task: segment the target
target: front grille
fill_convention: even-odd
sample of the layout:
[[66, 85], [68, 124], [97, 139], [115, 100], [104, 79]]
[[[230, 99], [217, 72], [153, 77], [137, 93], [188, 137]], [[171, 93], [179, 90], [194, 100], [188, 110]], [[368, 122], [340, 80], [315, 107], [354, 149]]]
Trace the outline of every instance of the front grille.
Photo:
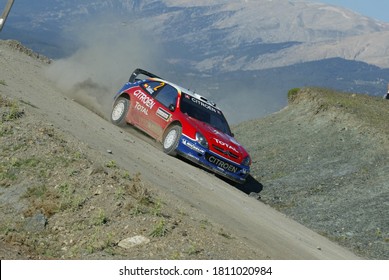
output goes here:
[[205, 155], [206, 160], [211, 163], [224, 170], [229, 172], [236, 173], [242, 170], [241, 169], [241, 168], [234, 165], [219, 158], [211, 154], [207, 153]]
[[237, 159], [239, 158], [239, 156], [235, 154], [228, 150], [225, 150], [222, 148], [213, 144], [214, 145], [212, 145], [214, 149], [220, 152], [225, 155], [228, 155], [232, 158]]

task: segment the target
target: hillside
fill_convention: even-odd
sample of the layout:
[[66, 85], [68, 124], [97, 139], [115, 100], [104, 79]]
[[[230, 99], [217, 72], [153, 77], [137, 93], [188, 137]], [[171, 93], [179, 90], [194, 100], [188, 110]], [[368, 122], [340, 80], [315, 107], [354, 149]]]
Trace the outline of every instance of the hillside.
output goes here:
[[[139, 134], [131, 135], [116, 128], [85, 108], [80, 106], [65, 95], [58, 94], [42, 71], [48, 67], [50, 60], [33, 52], [15, 41], [0, 42], [0, 61], [5, 70], [0, 73], [0, 259], [221, 259], [267, 259], [271, 257], [260, 249], [255, 247], [191, 205], [177, 198], [168, 191], [162, 189], [163, 179], [156, 165], [168, 160], [161, 158], [159, 163], [141, 162], [160, 150], [141, 139]], [[114, 147], [112, 135], [107, 135], [110, 142], [104, 147], [93, 145], [94, 135], [99, 143], [98, 131], [108, 131], [109, 127], [115, 128], [121, 146], [138, 146], [132, 156], [126, 155], [136, 165], [120, 165], [118, 157], [122, 150]], [[84, 142], [74, 135], [75, 129], [85, 130], [90, 142]], [[91, 114], [90, 123], [83, 121], [81, 108]], [[43, 109], [45, 100], [49, 100], [55, 117], [50, 116], [50, 110]], [[153, 172], [159, 180], [158, 184], [147, 179]], [[88, 130], [101, 119], [105, 124]], [[149, 155], [142, 151], [143, 146], [152, 151]], [[170, 179], [168, 186], [173, 187], [176, 183]], [[72, 115], [70, 108], [76, 106], [76, 112]], [[65, 110], [60, 115], [60, 109], [65, 105]]]
[[251, 174], [265, 186], [260, 196], [264, 202], [323, 235], [367, 257], [377, 259], [389, 259], [389, 184], [389, 102], [383, 99], [361, 95], [342, 93], [316, 88], [304, 88], [299, 91], [291, 90], [289, 94], [289, 103], [286, 108], [263, 119], [250, 121], [236, 126], [235, 131], [238, 139], [247, 146], [253, 158], [253, 169]]
[[1, 114], [0, 137], [1, 146], [0, 151], [0, 259], [205, 259], [264, 259], [268, 258], [263, 252], [250, 246], [225, 229], [222, 225], [210, 221], [206, 216], [160, 192], [156, 185], [149, 183], [141, 172], [120, 168], [115, 160], [98, 158], [89, 147], [54, 127], [48, 120], [42, 119], [31, 111], [32, 105], [4, 97], [0, 86], [0, 110]]
[[[100, 95], [106, 88], [97, 86], [92, 78], [67, 90], [57, 87], [63, 76], [55, 80], [47, 78], [53, 62], [12, 41], [0, 41], [0, 63], [2, 67], [0, 74], [1, 115], [0, 138], [0, 255], [2, 259], [222, 259], [353, 259], [364, 258], [363, 253], [359, 256], [309, 229], [259, 201], [256, 193], [249, 195], [251, 191], [259, 191], [262, 185], [253, 178], [242, 190], [197, 167], [163, 153], [159, 144], [130, 128], [124, 130], [106, 121], [104, 103], [96, 104], [100, 96], [86, 96], [87, 92]], [[130, 248], [131, 242], [127, 239], [142, 236], [140, 244]], [[110, 99], [113, 93], [106, 90], [104, 97]], [[77, 101], [83, 99], [83, 106]]]

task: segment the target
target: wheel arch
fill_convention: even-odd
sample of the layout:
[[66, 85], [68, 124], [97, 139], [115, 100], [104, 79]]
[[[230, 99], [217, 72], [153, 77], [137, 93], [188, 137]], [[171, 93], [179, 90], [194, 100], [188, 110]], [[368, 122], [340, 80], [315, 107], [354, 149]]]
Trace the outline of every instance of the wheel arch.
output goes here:
[[[182, 130], [182, 125], [180, 121], [176, 120], [172, 122], [166, 127], [162, 136], [161, 143], [162, 143], [163, 151], [167, 154], [171, 156], [175, 156], [177, 155], [177, 151], [176, 150], [181, 140]], [[170, 136], [168, 142], [165, 142], [167, 138], [174, 129], [177, 133], [176, 138], [172, 138], [175, 139], [172, 141]], [[166, 146], [164, 145], [167, 144]]]
[[115, 102], [118, 98], [122, 97], [125, 98], [129, 100], [131, 100], [130, 94], [126, 92], [123, 92], [119, 94], [115, 97]]
[[[112, 123], [118, 126], [125, 126], [127, 123], [127, 117], [129, 113], [130, 105], [130, 98], [128, 94], [124, 92], [124, 93], [121, 94], [116, 96], [112, 105], [111, 117], [110, 118]], [[123, 109], [119, 109], [119, 113], [117, 110], [117, 106], [121, 100], [125, 100], [126, 103], [122, 103], [125, 107]]]
[[179, 120], [176, 120], [172, 121], [164, 130], [161, 138], [161, 142], [165, 136], [167, 132], [172, 126], [177, 125], [181, 126], [182, 129], [182, 124]]
[[114, 107], [117, 100], [121, 97], [125, 98], [130, 101], [131, 99], [130, 94], [124, 91], [125, 92], [120, 93], [120, 94], [118, 93], [114, 98], [112, 104], [112, 108]]

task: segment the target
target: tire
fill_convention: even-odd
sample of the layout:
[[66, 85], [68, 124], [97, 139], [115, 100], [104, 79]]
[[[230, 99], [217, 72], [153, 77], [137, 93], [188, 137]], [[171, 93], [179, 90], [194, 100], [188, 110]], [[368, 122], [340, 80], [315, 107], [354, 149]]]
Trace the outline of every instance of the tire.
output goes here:
[[130, 104], [130, 100], [126, 98], [122, 97], [120, 97], [115, 101], [111, 114], [111, 122], [116, 125], [119, 126], [124, 126], [127, 124], [126, 119]]
[[163, 147], [163, 151], [167, 154], [172, 156], [176, 156], [177, 154], [176, 150], [178, 146], [181, 136], [182, 131], [182, 127], [178, 125], [174, 125], [170, 127], [169, 127], [167, 131], [165, 132], [162, 143]]

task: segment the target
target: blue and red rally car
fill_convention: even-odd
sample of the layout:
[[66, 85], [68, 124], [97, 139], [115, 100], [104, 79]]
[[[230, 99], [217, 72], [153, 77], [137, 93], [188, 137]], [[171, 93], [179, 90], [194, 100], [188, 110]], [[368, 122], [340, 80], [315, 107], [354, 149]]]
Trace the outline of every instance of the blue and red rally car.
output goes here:
[[[151, 73], [141, 69], [136, 69], [132, 74], [129, 80], [115, 96], [111, 117], [112, 123], [121, 126], [131, 124], [140, 129], [153, 138], [162, 143], [163, 151], [168, 154], [174, 156], [178, 154], [218, 174], [235, 182], [244, 183], [250, 171], [251, 158], [245, 149], [236, 141], [222, 112], [214, 103], [199, 95], [165, 80]], [[146, 77], [143, 79], [136, 78], [141, 74]]]

